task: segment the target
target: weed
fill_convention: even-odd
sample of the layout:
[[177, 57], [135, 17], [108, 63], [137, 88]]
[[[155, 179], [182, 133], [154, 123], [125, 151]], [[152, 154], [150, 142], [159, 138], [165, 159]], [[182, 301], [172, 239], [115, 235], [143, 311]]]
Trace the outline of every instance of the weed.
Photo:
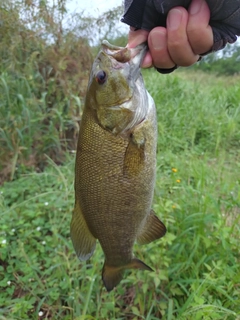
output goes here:
[[[156, 213], [167, 226], [168, 231], [165, 237], [148, 245], [140, 247], [136, 244], [134, 251], [138, 257], [154, 268], [154, 272], [150, 273], [138, 271], [129, 272], [119, 286], [108, 294], [102, 286], [101, 273], [104, 257], [99, 245], [90, 261], [82, 263], [77, 260], [69, 236], [69, 227], [73, 205], [74, 156], [70, 155], [64, 166], [57, 166], [49, 157], [47, 169], [43, 173], [28, 172], [20, 167], [14, 174], [15, 180], [11, 182], [5, 182], [1, 189], [0, 201], [1, 215], [0, 246], [0, 285], [1, 289], [0, 304], [0, 319], [117, 319], [158, 319], [173, 320], [218, 319], [235, 320], [240, 318], [240, 282], [239, 261], [240, 215], [239, 170], [240, 166], [239, 147], [239, 100], [234, 98], [238, 93], [238, 84], [225, 85], [226, 79], [212, 77], [211, 81], [200, 73], [198, 78], [195, 74], [178, 72], [173, 75], [163, 76], [147, 70], [144, 74], [147, 86], [157, 105], [159, 131], [157, 161], [157, 177], [153, 207]], [[14, 111], [16, 115], [13, 121], [9, 115], [7, 129], [17, 121], [23, 121], [22, 130], [8, 138], [10, 151], [18, 157], [26, 150], [18, 148], [26, 146], [27, 140], [31, 139], [29, 123], [37, 123], [41, 116], [37, 111], [39, 106], [44, 106], [42, 102], [35, 106], [35, 113], [31, 113], [25, 101], [32, 98], [25, 79], [19, 79], [16, 85], [25, 88], [25, 94], [15, 99], [20, 107]], [[2, 74], [2, 84], [7, 103], [11, 103], [13, 97], [4, 85], [5, 78]]]

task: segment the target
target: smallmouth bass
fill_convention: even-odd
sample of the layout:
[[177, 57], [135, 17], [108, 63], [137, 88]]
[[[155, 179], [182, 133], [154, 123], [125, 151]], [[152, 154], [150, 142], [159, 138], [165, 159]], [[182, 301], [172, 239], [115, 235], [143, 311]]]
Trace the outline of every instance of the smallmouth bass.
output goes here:
[[71, 224], [71, 238], [77, 255], [80, 260], [87, 260], [92, 256], [98, 239], [104, 252], [105, 260], [102, 272], [103, 283], [109, 292], [122, 280], [124, 270], [134, 268], [152, 271], [150, 267], [138, 259], [134, 257], [132, 251], [135, 240], [140, 244], [146, 244], [163, 236], [166, 232], [166, 228], [151, 209], [155, 182], [157, 131], [156, 111], [154, 101], [145, 88], [140, 69], [141, 62], [145, 55], [147, 48], [146, 43], [132, 49], [113, 46], [104, 40], [102, 47], [93, 64], [89, 80], [84, 109], [80, 126], [75, 169], [75, 204]]

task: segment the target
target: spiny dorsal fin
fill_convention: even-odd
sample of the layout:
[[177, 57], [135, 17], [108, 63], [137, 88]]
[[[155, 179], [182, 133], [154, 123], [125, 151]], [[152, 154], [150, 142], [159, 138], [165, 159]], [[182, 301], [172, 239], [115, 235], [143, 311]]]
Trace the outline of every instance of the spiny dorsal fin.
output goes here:
[[145, 224], [139, 233], [137, 237], [137, 242], [140, 244], [147, 244], [151, 242], [164, 236], [166, 232], [166, 228], [165, 226], [159, 219], [155, 214], [153, 210], [152, 209], [146, 220]]
[[70, 230], [71, 237], [73, 244], [74, 248], [79, 259], [83, 261], [88, 260], [92, 255], [95, 249], [96, 244], [96, 240], [90, 232], [83, 215], [80, 207], [78, 203], [76, 203], [75, 206], [73, 213]]
[[127, 269], [139, 269], [144, 270], [153, 271], [150, 267], [140, 260], [136, 258], [133, 258], [129, 264], [122, 266], [118, 267], [110, 266], [105, 263], [104, 264], [102, 272], [102, 278], [104, 285], [109, 293], [109, 291], [110, 291], [119, 284], [123, 277], [124, 270]]

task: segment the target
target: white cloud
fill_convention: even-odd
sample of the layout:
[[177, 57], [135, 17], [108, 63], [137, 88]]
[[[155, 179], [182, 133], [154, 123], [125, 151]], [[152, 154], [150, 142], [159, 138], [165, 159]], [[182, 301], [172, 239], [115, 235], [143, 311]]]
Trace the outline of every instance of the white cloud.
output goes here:
[[79, 12], [84, 11], [85, 14], [89, 14], [96, 17], [108, 10], [118, 6], [123, 5], [123, 1], [121, 0], [113, 0], [109, 1], [103, 0], [90, 0], [82, 1], [76, 0], [72, 0], [67, 2], [67, 9], [71, 12]]

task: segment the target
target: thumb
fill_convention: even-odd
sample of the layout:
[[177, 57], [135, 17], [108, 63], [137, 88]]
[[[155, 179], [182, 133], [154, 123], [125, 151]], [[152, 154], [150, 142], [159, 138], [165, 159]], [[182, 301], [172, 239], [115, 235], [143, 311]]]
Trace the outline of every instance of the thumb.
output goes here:
[[142, 43], [147, 41], [149, 32], [145, 30], [140, 29], [135, 31], [133, 27], [130, 27], [130, 29], [128, 37], [128, 45], [126, 45], [130, 48], [133, 48]]

